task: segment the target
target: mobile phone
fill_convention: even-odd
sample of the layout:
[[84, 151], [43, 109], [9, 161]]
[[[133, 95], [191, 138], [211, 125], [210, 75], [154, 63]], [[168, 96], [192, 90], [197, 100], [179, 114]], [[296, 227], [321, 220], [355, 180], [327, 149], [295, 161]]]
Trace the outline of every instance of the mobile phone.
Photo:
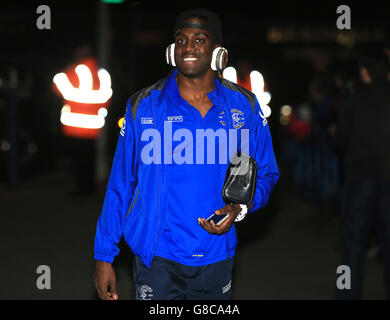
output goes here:
[[206, 219], [208, 222], [212, 221], [217, 225], [219, 225], [223, 223], [229, 216], [229, 214], [226, 214], [218, 215], [214, 213], [210, 217]]

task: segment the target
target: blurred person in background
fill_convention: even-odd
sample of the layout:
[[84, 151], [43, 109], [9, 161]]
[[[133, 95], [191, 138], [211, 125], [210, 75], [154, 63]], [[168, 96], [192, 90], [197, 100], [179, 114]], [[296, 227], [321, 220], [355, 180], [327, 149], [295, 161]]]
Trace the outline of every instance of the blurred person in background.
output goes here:
[[311, 202], [321, 210], [326, 209], [332, 209], [325, 206], [331, 199], [338, 185], [338, 169], [332, 134], [332, 128], [335, 121], [332, 116], [332, 110], [334, 102], [334, 95], [330, 79], [327, 74], [322, 73], [311, 80], [308, 86], [308, 94], [307, 101], [301, 104], [296, 111], [292, 113], [288, 126], [289, 132], [293, 139], [295, 146], [292, 172], [294, 184], [298, 186], [303, 198]]
[[311, 130], [311, 137], [310, 137], [313, 155], [312, 159], [314, 167], [313, 170], [313, 182], [312, 189], [315, 193], [313, 199], [316, 204], [321, 208], [329, 200], [332, 181], [335, 175], [333, 173], [334, 167], [333, 160], [333, 146], [330, 132], [332, 125], [332, 108], [334, 101], [331, 81], [328, 74], [315, 77], [309, 85], [309, 93], [312, 103]]
[[[344, 64], [346, 63], [336, 63], [332, 69], [332, 77], [334, 89], [334, 97], [333, 106], [331, 112], [332, 123], [329, 129], [329, 132], [333, 141], [334, 139], [337, 125], [337, 121], [340, 108], [342, 104], [348, 97], [354, 93], [354, 87], [356, 78], [355, 73], [358, 71], [351, 71], [350, 68], [355, 69], [355, 66], [351, 67]], [[338, 216], [340, 207], [339, 203], [341, 200], [341, 195], [343, 190], [344, 180], [344, 172], [343, 161], [340, 161], [339, 156], [336, 149], [335, 151], [338, 160], [337, 163], [338, 167], [339, 185], [338, 192], [334, 194], [337, 205], [336, 212]]]
[[340, 220], [342, 251], [341, 264], [349, 266], [351, 273], [351, 289], [336, 289], [336, 299], [361, 299], [363, 290], [362, 286], [364, 273], [363, 269], [368, 241], [372, 230], [376, 231], [381, 250], [384, 266], [387, 297], [390, 298], [390, 127], [389, 123], [390, 115], [390, 85], [386, 78], [387, 67], [385, 58], [383, 54], [373, 52], [362, 55], [358, 64], [360, 78], [362, 83], [352, 96], [346, 99], [340, 107], [336, 132], [336, 142], [339, 153], [344, 154], [345, 168], [345, 192]]

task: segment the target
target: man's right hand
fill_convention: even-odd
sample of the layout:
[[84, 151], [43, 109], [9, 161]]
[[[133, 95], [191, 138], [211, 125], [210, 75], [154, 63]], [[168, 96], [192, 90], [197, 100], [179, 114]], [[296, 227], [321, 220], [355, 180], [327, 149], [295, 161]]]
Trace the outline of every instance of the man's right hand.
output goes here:
[[118, 300], [119, 296], [116, 287], [116, 276], [115, 271], [111, 264], [106, 262], [100, 261], [96, 261], [94, 274], [93, 279], [96, 288], [98, 292], [99, 298], [103, 300]]

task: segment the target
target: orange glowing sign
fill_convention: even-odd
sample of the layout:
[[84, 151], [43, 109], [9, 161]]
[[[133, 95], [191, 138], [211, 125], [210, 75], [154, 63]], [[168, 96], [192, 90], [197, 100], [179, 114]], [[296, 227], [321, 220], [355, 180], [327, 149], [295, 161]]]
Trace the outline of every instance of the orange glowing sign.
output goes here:
[[[61, 111], [60, 121], [62, 124], [63, 133], [68, 136], [83, 138], [97, 138], [101, 129], [105, 123], [105, 118], [108, 112], [107, 110], [108, 104], [113, 92], [111, 88], [111, 78], [107, 70], [101, 69], [97, 72], [90, 60], [88, 64], [79, 64], [72, 71], [65, 73], [59, 73], [54, 76], [53, 81], [64, 99], [65, 103]], [[96, 82], [100, 84], [98, 88]]]

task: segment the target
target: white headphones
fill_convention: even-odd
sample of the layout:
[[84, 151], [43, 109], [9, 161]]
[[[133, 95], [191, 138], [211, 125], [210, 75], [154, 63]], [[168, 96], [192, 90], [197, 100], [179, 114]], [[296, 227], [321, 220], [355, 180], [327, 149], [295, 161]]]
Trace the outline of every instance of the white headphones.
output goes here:
[[166, 61], [168, 65], [176, 66], [175, 59], [174, 60], [174, 55], [175, 43], [171, 43], [166, 49]]
[[[212, 70], [216, 71], [220, 71], [224, 69], [226, 66], [226, 58], [228, 53], [227, 49], [226, 49], [222, 47], [218, 47], [213, 50], [212, 56], [211, 65]], [[175, 43], [171, 43], [166, 49], [166, 61], [168, 65], [176, 66], [174, 55]]]

